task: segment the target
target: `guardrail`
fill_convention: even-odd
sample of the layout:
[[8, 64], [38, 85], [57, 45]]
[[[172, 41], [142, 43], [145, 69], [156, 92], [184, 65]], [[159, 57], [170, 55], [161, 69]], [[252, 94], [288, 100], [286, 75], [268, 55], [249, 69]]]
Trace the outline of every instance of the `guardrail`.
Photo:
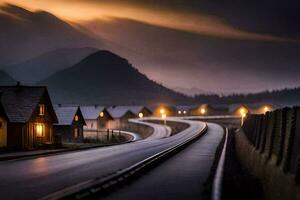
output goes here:
[[61, 199], [66, 200], [71, 199], [75, 199], [77, 200], [87, 198], [99, 193], [104, 192], [108, 189], [136, 175], [141, 171], [146, 170], [167, 158], [178, 151], [182, 149], [195, 140], [204, 134], [207, 130], [207, 123], [204, 127], [200, 132], [194, 136], [183, 142], [160, 152], [139, 162], [124, 169], [118, 171], [112, 174], [105, 177], [85, 182], [63, 190], [57, 192], [40, 199], [43, 200], [57, 200]]
[[288, 172], [296, 175], [296, 181], [300, 183], [300, 160], [298, 159], [300, 155], [300, 107], [294, 107], [292, 108], [285, 108], [273, 111], [274, 112], [268, 112], [264, 115], [249, 115], [245, 121], [242, 129], [250, 142], [260, 154], [265, 154], [270, 161], [271, 158], [275, 159], [276, 165], [283, 167], [284, 172]]
[[224, 166], [225, 162], [227, 145], [228, 135], [228, 130], [226, 127], [225, 132], [225, 140], [221, 155], [218, 163], [216, 173], [214, 177], [212, 189], [212, 200], [221, 200], [222, 194], [222, 190], [223, 174]]

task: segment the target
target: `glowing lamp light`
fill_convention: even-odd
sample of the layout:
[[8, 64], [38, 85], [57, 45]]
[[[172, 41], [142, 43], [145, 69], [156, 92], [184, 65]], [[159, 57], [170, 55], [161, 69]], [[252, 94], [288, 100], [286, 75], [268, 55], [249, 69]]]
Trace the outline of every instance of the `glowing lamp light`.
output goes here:
[[183, 111], [183, 114], [186, 114], [187, 112], [188, 111]]
[[179, 116], [181, 114], [183, 113], [180, 111], [178, 111]]
[[37, 137], [43, 137], [43, 125], [41, 124], [37, 124], [36, 127], [36, 131]]
[[205, 108], [201, 108], [200, 112], [203, 116], [206, 112], [206, 109]]
[[271, 110], [270, 109], [268, 106], [265, 106], [264, 109], [264, 113], [265, 113]]
[[164, 109], [160, 109], [160, 113], [163, 114], [165, 113], [165, 110]]
[[243, 114], [247, 113], [246, 112], [244, 108], [242, 108], [240, 109], [240, 113], [243, 117]]
[[143, 116], [143, 113], [139, 113], [138, 117], [139, 115], [139, 118], [143, 118], [144, 114]]
[[166, 114], [162, 114], [162, 119], [165, 119], [167, 117]]
[[100, 112], [100, 117], [104, 117], [104, 112]]

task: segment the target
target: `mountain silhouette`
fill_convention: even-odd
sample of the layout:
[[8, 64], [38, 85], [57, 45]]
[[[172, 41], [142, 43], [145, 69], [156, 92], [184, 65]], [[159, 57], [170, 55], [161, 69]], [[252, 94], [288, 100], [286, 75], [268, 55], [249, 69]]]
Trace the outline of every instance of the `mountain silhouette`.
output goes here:
[[32, 59], [30, 59], [22, 63], [9, 66], [7, 66], [5, 70], [16, 80], [17, 80], [24, 84], [33, 84], [42, 80], [61, 70], [65, 69], [72, 66], [80, 61], [87, 56], [99, 50], [91, 47], [87, 47], [85, 48], [65, 48], [59, 49], [45, 53]]
[[99, 104], [103, 105], [146, 104], [169, 103], [173, 104], [178, 103], [186, 103], [191, 101], [192, 99], [185, 96], [172, 90], [168, 89], [161, 85], [149, 79], [135, 68], [125, 59], [108, 51], [101, 50], [87, 57], [77, 64], [69, 68], [56, 73], [40, 83], [40, 84], [48, 86], [49, 90], [55, 103]]
[[99, 42], [74, 28], [74, 27], [48, 12], [40, 11], [32, 12], [23, 8], [9, 4], [0, 5], [0, 65], [7, 65], [19, 63], [46, 52], [61, 48], [74, 48], [90, 46], [94, 46], [99, 43]]

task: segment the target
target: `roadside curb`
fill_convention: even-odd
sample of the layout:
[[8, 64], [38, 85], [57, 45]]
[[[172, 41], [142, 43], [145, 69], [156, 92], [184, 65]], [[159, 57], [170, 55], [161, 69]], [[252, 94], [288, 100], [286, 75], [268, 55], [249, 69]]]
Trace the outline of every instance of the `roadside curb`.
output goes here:
[[70, 199], [84, 199], [108, 190], [119, 184], [120, 184], [129, 179], [139, 175], [142, 172], [148, 170], [164, 160], [170, 157], [175, 153], [183, 149], [197, 139], [206, 134], [208, 127], [205, 122], [203, 129], [198, 133], [192, 137], [185, 141], [179, 144], [173, 146], [160, 152], [141, 161], [135, 164], [104, 177], [100, 178], [96, 178], [70, 187], [51, 194], [44, 197], [39, 200], [47, 200]]

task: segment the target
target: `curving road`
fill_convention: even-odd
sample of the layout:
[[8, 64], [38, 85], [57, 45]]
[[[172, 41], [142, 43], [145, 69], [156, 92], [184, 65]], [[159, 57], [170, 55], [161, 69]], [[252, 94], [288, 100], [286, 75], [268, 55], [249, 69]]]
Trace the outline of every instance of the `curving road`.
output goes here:
[[[147, 140], [153, 140], [165, 138], [171, 136], [172, 131], [170, 127], [166, 126], [164, 126], [157, 124], [146, 122], [142, 120], [155, 119], [157, 118], [144, 118], [142, 119], [129, 119], [129, 122], [145, 125], [153, 127], [155, 131], [154, 130], [153, 134], [143, 140], [149, 141]], [[172, 119], [167, 119], [170, 120]]]
[[[152, 155], [160, 151], [180, 143], [197, 134], [204, 129], [205, 124], [201, 122], [176, 119], [171, 119], [189, 123], [190, 127], [174, 136], [161, 139], [156, 139], [162, 137], [156, 137], [149, 140], [143, 140], [131, 143], [109, 147], [105, 147], [77, 152], [73, 152], [43, 157], [28, 159], [0, 162], [0, 187], [1, 199], [9, 200], [10, 199], [37, 199], [62, 189], [117, 171], [119, 169], [127, 167]], [[154, 130], [154, 134], [161, 135], [168, 134], [166, 129], [160, 125], [152, 124]]]
[[164, 199], [180, 200], [184, 199], [193, 200], [198, 200], [203, 199], [203, 192], [205, 188], [205, 183], [209, 175], [215, 157], [215, 153], [224, 135], [224, 131], [222, 127], [216, 124], [208, 123], [207, 133], [201, 137], [201, 138], [185, 148], [174, 156], [161, 163], [160, 165], [129, 184], [124, 185], [119, 189], [108, 195], [98, 199], [117, 200], [141, 199], [145, 200]]

